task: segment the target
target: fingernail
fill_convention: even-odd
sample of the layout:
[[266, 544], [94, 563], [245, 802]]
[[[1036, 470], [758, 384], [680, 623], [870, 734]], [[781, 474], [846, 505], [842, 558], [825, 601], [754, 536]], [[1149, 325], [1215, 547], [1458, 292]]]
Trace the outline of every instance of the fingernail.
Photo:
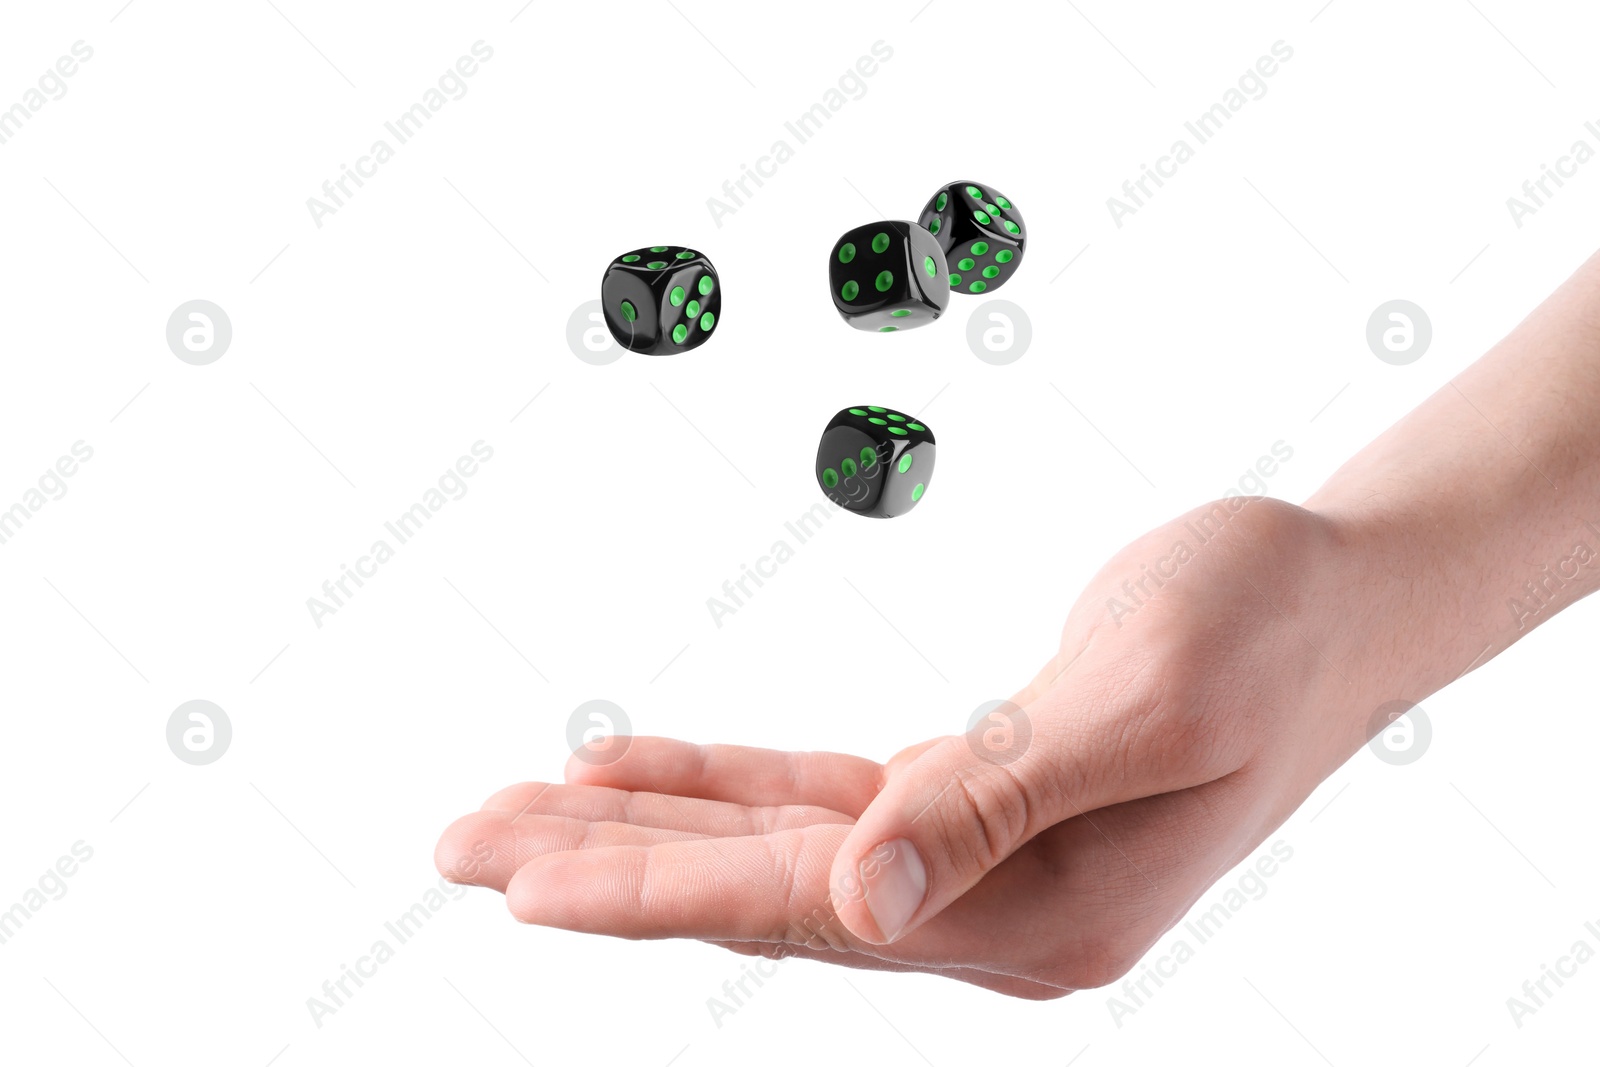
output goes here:
[[927, 884], [926, 869], [921, 857], [910, 841], [902, 838], [878, 846], [859, 866], [867, 905], [886, 943], [894, 941], [905, 928], [922, 902]]

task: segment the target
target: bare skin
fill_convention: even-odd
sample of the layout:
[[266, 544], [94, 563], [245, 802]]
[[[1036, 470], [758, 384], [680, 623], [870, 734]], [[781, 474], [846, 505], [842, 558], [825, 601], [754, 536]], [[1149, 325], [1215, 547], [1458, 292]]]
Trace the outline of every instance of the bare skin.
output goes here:
[[[1142, 536], [1109, 561], [1069, 613], [1056, 655], [1012, 699], [1026, 713], [1028, 740], [997, 753], [961, 735], [922, 741], [881, 764], [846, 754], [781, 752], [638, 737], [616, 763], [568, 762], [565, 784], [514, 784], [447, 828], [435, 854], [441, 873], [501, 891], [520, 921], [627, 938], [699, 938], [749, 955], [806, 957], [867, 969], [930, 971], [1014, 996], [1044, 1000], [1117, 980], [1228, 870], [1245, 857], [1371, 736], [1375, 710], [1393, 700], [1419, 701], [1488, 660], [1600, 584], [1600, 256], [1593, 258], [1489, 353], [1348, 462], [1304, 507], [1253, 497], [1211, 503]], [[1172, 555], [1178, 541], [1190, 549], [1131, 614], [1108, 611], [1108, 600], [1128, 603], [1123, 585]], [[487, 841], [495, 856], [461, 878], [474, 843]]]

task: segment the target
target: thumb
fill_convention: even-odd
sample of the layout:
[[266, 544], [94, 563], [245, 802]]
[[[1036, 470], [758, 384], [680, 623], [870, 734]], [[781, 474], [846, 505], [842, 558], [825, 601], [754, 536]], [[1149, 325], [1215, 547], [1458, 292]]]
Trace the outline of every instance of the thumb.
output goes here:
[[894, 942], [939, 913], [1034, 836], [1058, 822], [1093, 809], [1181, 786], [1130, 780], [1121, 748], [1122, 734], [1105, 715], [1062, 718], [1057, 710], [1045, 721], [1034, 721], [1026, 710], [1008, 701], [996, 703], [967, 734], [943, 738], [906, 751], [888, 765], [886, 782], [836, 854], [830, 876], [832, 903], [841, 922], [855, 935], [875, 945]]

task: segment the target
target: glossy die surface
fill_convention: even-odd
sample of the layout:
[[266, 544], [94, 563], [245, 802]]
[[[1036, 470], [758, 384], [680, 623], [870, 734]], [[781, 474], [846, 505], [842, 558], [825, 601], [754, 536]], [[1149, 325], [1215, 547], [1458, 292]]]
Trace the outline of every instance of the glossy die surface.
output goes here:
[[1027, 229], [1013, 202], [993, 187], [976, 182], [958, 181], [941, 188], [926, 204], [917, 222], [934, 234], [949, 264], [948, 283], [954, 292], [977, 294], [1000, 287], [1015, 273], [1023, 257]]
[[701, 252], [680, 246], [651, 246], [620, 255], [608, 265], [602, 283], [603, 316], [617, 344], [632, 351], [653, 355], [671, 355], [697, 347], [709, 339], [720, 317], [721, 285], [713, 264]]
[[936, 449], [933, 432], [925, 425], [900, 412], [880, 406], [860, 405], [840, 411], [828, 424], [822, 434], [815, 463], [817, 482], [829, 499], [851, 512], [872, 517], [895, 517], [910, 510], [922, 499], [933, 473]]
[[906, 221], [880, 221], [855, 228], [836, 240], [829, 257], [829, 285], [834, 305], [846, 322], [859, 330], [891, 332], [922, 326], [939, 318], [949, 301], [948, 271], [942, 251], [931, 233], [922, 227]]

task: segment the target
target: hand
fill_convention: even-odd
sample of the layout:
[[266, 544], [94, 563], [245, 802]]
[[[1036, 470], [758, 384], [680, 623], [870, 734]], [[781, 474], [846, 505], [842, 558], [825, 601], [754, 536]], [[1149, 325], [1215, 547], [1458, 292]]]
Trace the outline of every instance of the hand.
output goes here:
[[[916, 744], [882, 765], [843, 754], [778, 752], [637, 737], [621, 760], [603, 767], [571, 760], [564, 785], [528, 783], [503, 790], [445, 832], [435, 857], [443, 874], [502, 891], [520, 921], [629, 938], [693, 937], [751, 955], [801, 956], [859, 967], [934, 972], [1016, 996], [1044, 999], [1114, 981], [1186, 912], [1203, 891], [1279, 826], [1319, 782], [1364, 742], [1370, 711], [1393, 696], [1379, 672], [1361, 670], [1358, 635], [1378, 623], [1374, 580], [1349, 532], [1304, 509], [1267, 499], [1235, 498], [1199, 509], [1136, 540], [1103, 569], [1070, 613], [1057, 653], [1012, 701], [1023, 709], [1009, 749], [993, 752], [981, 743], [984, 729]], [[462, 859], [483, 840], [493, 848], [493, 860], [462, 878]]]
[[1046, 998], [1115, 980], [1367, 738], [1373, 711], [1394, 700], [1420, 700], [1509, 646], [1600, 585], [1591, 538], [1600, 538], [1600, 366], [1600, 258], [1597, 254], [1494, 349], [1352, 459], [1302, 508], [1264, 499], [1221, 500], [1153, 531], [1115, 556], [1071, 611], [1056, 655], [1013, 700], [1023, 710], [1009, 746], [985, 748], [984, 729], [907, 748], [883, 766], [845, 755], [783, 753], [640, 738], [611, 766], [569, 762], [566, 785], [515, 785], [447, 829], [435, 856], [446, 876], [502, 890], [521, 921], [631, 938], [698, 937], [750, 955], [800, 955], [859, 967], [936, 972], [1016, 996]]

